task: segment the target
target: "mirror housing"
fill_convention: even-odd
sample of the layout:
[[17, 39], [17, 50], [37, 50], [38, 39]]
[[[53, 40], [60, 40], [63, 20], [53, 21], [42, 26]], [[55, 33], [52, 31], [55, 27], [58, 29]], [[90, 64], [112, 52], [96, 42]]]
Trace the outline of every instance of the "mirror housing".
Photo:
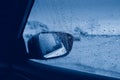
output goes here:
[[60, 32], [42, 32], [34, 36], [28, 41], [28, 45], [29, 55], [30, 59], [49, 59], [56, 58], [68, 55], [72, 48], [73, 42], [73, 36], [71, 34]]

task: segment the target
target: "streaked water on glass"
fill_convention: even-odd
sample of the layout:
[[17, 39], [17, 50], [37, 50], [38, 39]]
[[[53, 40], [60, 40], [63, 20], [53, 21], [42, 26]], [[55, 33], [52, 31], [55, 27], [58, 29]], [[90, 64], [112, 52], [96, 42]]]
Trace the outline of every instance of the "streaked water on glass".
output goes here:
[[82, 40], [75, 42], [74, 42], [72, 50], [69, 55], [57, 59], [45, 60], [32, 60], [34, 61], [50, 65], [55, 66], [81, 71], [97, 74], [114, 77], [120, 78], [120, 27], [120, 0], [36, 0], [31, 13], [28, 20], [23, 36], [26, 43], [26, 45], [29, 38], [34, 35], [40, 32], [47, 31], [60, 31], [69, 33], [76, 37], [78, 37]]

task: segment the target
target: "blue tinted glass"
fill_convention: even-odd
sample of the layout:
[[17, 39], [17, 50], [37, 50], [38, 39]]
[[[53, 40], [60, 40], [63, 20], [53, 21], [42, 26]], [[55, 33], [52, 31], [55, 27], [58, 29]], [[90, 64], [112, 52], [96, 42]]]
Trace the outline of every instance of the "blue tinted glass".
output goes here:
[[34, 35], [40, 32], [55, 31], [59, 31], [66, 32], [71, 34], [75, 37], [77, 37], [81, 39], [80, 41], [74, 41], [73, 47], [69, 55], [66, 55], [68, 56], [57, 59], [46, 60], [48, 61], [40, 60], [33, 60], [41, 63], [48, 64], [54, 66], [66, 68], [74, 70], [86, 72], [96, 74], [120, 78], [120, 27], [120, 0], [36, 0], [29, 17], [28, 22], [30, 24], [27, 24], [23, 35], [26, 45], [29, 38]]
[[54, 51], [62, 47], [61, 43], [57, 35], [55, 34], [40, 34], [39, 37], [39, 41], [42, 53], [45, 54], [49, 54], [49, 53]]

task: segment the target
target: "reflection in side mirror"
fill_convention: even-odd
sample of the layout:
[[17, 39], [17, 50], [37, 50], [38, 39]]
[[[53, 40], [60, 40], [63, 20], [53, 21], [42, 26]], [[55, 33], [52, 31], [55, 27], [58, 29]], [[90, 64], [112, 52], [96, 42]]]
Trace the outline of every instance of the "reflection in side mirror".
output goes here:
[[67, 55], [71, 50], [72, 49], [73, 39], [72, 35], [68, 34], [69, 33], [57, 32], [42, 32], [32, 37], [28, 42], [28, 46], [30, 58], [35, 59], [46, 59], [55, 58]]

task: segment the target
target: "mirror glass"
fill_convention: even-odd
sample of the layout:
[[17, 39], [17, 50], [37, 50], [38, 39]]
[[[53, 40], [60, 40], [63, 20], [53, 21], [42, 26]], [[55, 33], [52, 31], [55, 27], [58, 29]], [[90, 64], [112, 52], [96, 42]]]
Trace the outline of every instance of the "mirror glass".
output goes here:
[[[72, 35], [66, 33], [58, 32], [48, 32], [46, 33], [40, 33], [32, 37], [28, 42], [29, 53], [31, 54], [35, 54], [33, 55], [37, 54], [36, 56], [40, 58], [45, 59], [51, 58], [58, 57], [65, 55], [69, 53], [72, 47], [72, 44], [70, 48], [69, 46], [66, 46], [72, 43], [73, 43], [72, 40]], [[70, 43], [69, 42], [70, 40]]]
[[43, 56], [47, 58], [54, 57], [62, 55], [66, 53], [66, 50], [63, 44], [59, 38], [56, 34], [40, 34], [39, 37], [39, 42], [41, 49], [43, 55], [45, 55]]

